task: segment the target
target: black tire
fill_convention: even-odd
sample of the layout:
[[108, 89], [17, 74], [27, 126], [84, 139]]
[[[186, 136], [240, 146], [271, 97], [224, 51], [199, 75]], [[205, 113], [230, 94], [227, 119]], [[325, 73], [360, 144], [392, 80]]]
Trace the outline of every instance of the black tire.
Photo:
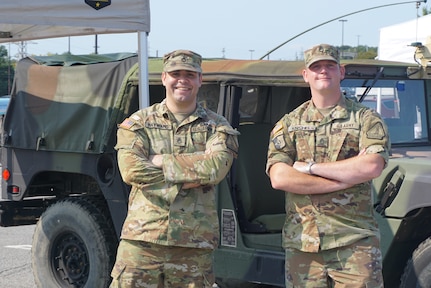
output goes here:
[[419, 245], [413, 253], [411, 258], [408, 262], [405, 268], [403, 275], [401, 279], [401, 283], [400, 288], [427, 288], [431, 287], [431, 238], [428, 238]]
[[98, 201], [94, 198], [83, 198], [69, 198], [53, 204], [43, 213], [36, 226], [33, 237], [32, 250], [32, 266], [35, 282], [38, 287], [87, 288], [102, 287], [108, 287], [111, 280], [110, 274], [114, 261], [118, 242], [110, 219], [104, 201]]

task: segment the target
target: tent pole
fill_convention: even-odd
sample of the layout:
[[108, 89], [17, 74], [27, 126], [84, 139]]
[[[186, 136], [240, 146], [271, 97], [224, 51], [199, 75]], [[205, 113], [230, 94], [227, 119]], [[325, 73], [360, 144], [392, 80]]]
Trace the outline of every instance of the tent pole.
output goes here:
[[138, 48], [139, 70], [139, 105], [141, 109], [149, 106], [149, 91], [148, 70], [148, 62], [147, 64], [148, 56], [148, 50], [147, 43], [148, 33], [139, 31], [138, 34]]

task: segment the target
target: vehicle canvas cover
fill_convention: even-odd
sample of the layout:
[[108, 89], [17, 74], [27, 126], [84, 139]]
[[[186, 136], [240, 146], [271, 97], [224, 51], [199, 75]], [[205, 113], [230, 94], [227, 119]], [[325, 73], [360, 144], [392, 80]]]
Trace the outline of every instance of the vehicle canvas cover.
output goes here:
[[4, 146], [9, 147], [36, 150], [86, 153], [100, 153], [104, 151], [109, 137], [122, 115], [118, 116], [125, 87], [123, 81], [136, 69], [138, 58], [136, 54], [111, 54], [106, 55], [42, 57], [26, 58], [17, 63], [15, 78], [9, 108], [5, 119], [4, 128], [6, 140]]
[[[286, 62], [279, 61], [257, 60], [243, 60], [221, 59], [204, 59], [202, 64], [203, 82], [208, 83], [212, 82], [217, 83], [244, 84], [257, 85], [265, 85], [284, 86], [288, 85], [299, 86], [309, 86], [303, 80], [301, 72], [304, 65], [303, 61], [293, 61], [286, 65]], [[152, 84], [160, 84], [161, 80], [160, 76], [163, 68], [162, 59], [158, 58], [154, 58], [148, 60], [149, 72], [149, 82]]]

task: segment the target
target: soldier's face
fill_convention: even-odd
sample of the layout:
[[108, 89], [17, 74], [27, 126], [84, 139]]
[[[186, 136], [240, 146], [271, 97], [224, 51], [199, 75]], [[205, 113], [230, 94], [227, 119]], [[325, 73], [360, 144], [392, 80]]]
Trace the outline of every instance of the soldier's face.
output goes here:
[[196, 103], [197, 94], [200, 87], [202, 83], [202, 74], [197, 72], [190, 71], [184, 70], [176, 70], [178, 71], [166, 72], [162, 72], [162, 82], [166, 89], [166, 95], [167, 101], [171, 101], [180, 105], [187, 104], [191, 104]]
[[322, 60], [314, 63], [307, 68], [303, 72], [303, 77], [305, 82], [309, 83], [311, 88], [318, 90], [335, 89], [339, 90], [339, 84], [344, 77], [345, 70], [343, 66], [338, 65], [336, 62], [327, 60]]

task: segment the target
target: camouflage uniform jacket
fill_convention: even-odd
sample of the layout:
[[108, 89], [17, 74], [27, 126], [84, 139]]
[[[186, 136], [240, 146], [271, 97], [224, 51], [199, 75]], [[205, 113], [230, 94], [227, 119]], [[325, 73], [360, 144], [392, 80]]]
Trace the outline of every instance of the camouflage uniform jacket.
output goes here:
[[[227, 174], [238, 149], [237, 137], [239, 133], [231, 127], [225, 118], [198, 105], [194, 113], [178, 124], [163, 102], [136, 112], [119, 125], [117, 145], [119, 167], [123, 180], [132, 187], [129, 198], [128, 213], [122, 228], [121, 238], [150, 242], [162, 245], [214, 249], [218, 245], [219, 231], [218, 218], [216, 208], [215, 187]], [[163, 168], [156, 167], [148, 160], [150, 155], [163, 154]], [[198, 188], [182, 189], [183, 183], [200, 183]]]
[[[379, 115], [374, 111], [360, 104], [343, 97], [325, 118], [309, 100], [290, 113], [284, 116], [274, 127], [271, 133], [268, 153], [267, 172], [274, 163], [283, 162], [293, 166], [295, 161], [313, 161], [317, 163], [338, 161], [356, 156], [362, 149], [366, 147], [366, 153], [378, 153], [388, 162], [388, 150], [390, 145], [386, 126]], [[373, 236], [380, 237], [376, 221], [373, 214], [372, 191], [371, 180], [344, 190], [318, 195], [302, 195], [291, 193], [286, 193], [286, 211], [287, 215], [283, 230], [283, 246], [297, 249], [308, 252], [316, 252], [320, 249], [325, 250], [348, 245], [362, 238]]]

